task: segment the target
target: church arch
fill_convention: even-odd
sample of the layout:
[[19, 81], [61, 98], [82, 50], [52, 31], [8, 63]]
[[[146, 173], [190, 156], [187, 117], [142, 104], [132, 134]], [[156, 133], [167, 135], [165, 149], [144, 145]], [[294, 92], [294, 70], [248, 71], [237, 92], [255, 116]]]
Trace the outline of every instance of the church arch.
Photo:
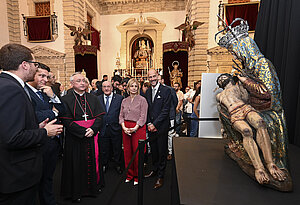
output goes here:
[[121, 23], [117, 28], [121, 34], [120, 60], [121, 65], [121, 69], [125, 69], [129, 70], [134, 66], [132, 60], [133, 53], [132, 46], [135, 41], [140, 38], [144, 38], [149, 39], [149, 45], [152, 41], [153, 45], [151, 49], [152, 58], [152, 62], [151, 66], [155, 68], [162, 68], [162, 64], [160, 60], [162, 57], [162, 32], [166, 25], [159, 20], [153, 17], [144, 17], [141, 13], [140, 16], [136, 18], [129, 18]]

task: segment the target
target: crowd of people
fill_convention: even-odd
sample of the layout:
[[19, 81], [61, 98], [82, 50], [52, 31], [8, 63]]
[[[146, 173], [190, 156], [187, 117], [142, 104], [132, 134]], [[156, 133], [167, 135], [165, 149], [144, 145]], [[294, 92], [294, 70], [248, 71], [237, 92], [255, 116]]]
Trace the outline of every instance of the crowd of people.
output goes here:
[[[199, 106], [201, 81], [196, 82], [193, 90], [188, 85], [183, 94], [180, 83], [175, 83], [172, 87], [165, 85], [163, 77], [158, 74], [156, 70], [149, 69], [148, 80], [114, 75], [110, 81], [107, 75], [103, 75], [103, 80], [93, 79], [90, 84], [87, 78], [81, 73], [74, 73], [70, 78], [70, 88], [66, 89], [56, 81], [55, 76], [47, 65], [37, 62], [31, 50], [24, 46], [17, 44], [7, 44], [0, 49], [0, 67], [3, 71], [0, 75], [0, 91], [2, 95], [0, 101], [0, 169], [0, 204], [35, 204], [38, 192], [40, 205], [55, 205], [56, 201], [53, 192], [53, 177], [59, 154], [62, 153], [61, 196], [79, 204], [83, 196], [97, 196], [104, 187], [104, 174], [110, 168], [121, 174], [128, 165], [138, 145], [139, 140], [148, 138], [150, 147], [145, 147], [145, 153], [151, 152], [152, 158], [152, 169], [150, 173], [145, 173], [145, 177], [158, 177], [153, 188], [158, 189], [164, 185], [164, 177], [167, 160], [172, 159], [172, 137], [186, 134], [193, 137], [197, 136], [198, 120], [192, 120], [190, 133], [187, 133], [186, 124], [181, 122], [187, 122], [189, 117], [199, 117]], [[137, 154], [127, 173], [125, 183], [133, 182], [134, 186], [138, 184], [138, 156]]]

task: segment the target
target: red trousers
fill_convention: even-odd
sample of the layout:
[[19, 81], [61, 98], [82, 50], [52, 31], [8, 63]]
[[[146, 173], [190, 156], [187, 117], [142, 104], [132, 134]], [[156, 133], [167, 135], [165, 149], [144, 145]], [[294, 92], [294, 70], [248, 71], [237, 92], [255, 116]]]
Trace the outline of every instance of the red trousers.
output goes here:
[[[131, 134], [131, 136], [128, 135], [123, 132], [125, 131], [122, 131], [123, 141], [124, 151], [125, 167], [127, 167], [135, 151], [138, 147], [138, 143], [139, 139], [146, 139], [146, 125], [143, 125], [145, 126], [139, 128], [136, 132]], [[127, 175], [127, 179], [132, 180], [130, 179], [137, 178], [135, 179], [137, 182], [138, 172], [138, 154], [139, 152], [138, 151], [136, 156], [135, 156], [134, 160], [129, 169]], [[130, 128], [131, 128], [135, 127], [136, 123], [137, 122], [125, 121], [125, 127]], [[145, 153], [146, 149], [146, 147], [144, 150]]]

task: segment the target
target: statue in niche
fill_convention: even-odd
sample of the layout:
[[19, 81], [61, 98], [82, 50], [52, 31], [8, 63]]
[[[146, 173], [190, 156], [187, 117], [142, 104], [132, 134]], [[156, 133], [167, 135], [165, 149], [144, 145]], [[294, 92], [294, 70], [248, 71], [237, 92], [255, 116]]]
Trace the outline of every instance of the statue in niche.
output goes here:
[[[230, 26], [225, 25], [225, 29], [219, 32], [215, 35], [215, 39], [219, 46], [227, 48], [232, 55], [241, 62], [242, 68], [237, 63], [233, 67], [236, 71], [237, 84], [227, 75], [221, 75], [216, 82], [225, 89], [217, 98], [219, 103], [218, 109], [220, 114], [220, 120], [223, 127], [224, 133], [230, 141], [225, 148], [226, 153], [239, 164], [240, 167], [251, 177], [263, 185], [282, 191], [292, 191], [292, 180], [288, 168], [288, 164], [287, 147], [288, 141], [286, 125], [282, 103], [282, 96], [279, 81], [273, 65], [269, 60], [264, 57], [253, 39], [249, 37], [248, 32], [249, 26], [245, 20], [238, 18], [233, 21]], [[262, 156], [260, 156], [256, 143], [253, 139], [256, 139], [257, 143], [262, 151]], [[218, 35], [225, 32], [225, 35], [217, 40]], [[233, 23], [241, 22], [237, 26], [232, 27]]]
[[94, 31], [90, 31], [92, 30], [86, 28], [84, 29], [80, 28], [82, 27], [78, 27], [77, 30], [75, 26], [73, 26], [69, 25], [64, 23], [64, 25], [70, 29], [71, 31], [70, 35], [73, 36], [74, 36], [74, 40], [75, 46], [80, 45], [86, 45], [86, 40], [88, 40], [88, 35], [92, 33]]
[[179, 67], [179, 62], [177, 61], [173, 61], [172, 66], [173, 66], [173, 70], [171, 72], [169, 69], [170, 80], [172, 88], [173, 87], [175, 83], [179, 83], [182, 88], [182, 83], [181, 79], [183, 75], [183, 74], [178, 67]]
[[191, 23], [189, 17], [187, 13], [186, 17], [185, 22], [177, 27], [174, 28], [182, 31], [182, 41], [184, 41], [188, 42], [190, 49], [194, 48], [195, 42], [193, 31], [197, 29], [200, 26], [204, 24], [204, 22], [193, 21], [193, 23]]
[[146, 46], [146, 44], [145, 40], [141, 40], [140, 42], [139, 40], [139, 50], [136, 51], [134, 55], [134, 57], [136, 64], [135, 68], [147, 68], [149, 61], [148, 59], [151, 55], [151, 49], [149, 47], [149, 42]]

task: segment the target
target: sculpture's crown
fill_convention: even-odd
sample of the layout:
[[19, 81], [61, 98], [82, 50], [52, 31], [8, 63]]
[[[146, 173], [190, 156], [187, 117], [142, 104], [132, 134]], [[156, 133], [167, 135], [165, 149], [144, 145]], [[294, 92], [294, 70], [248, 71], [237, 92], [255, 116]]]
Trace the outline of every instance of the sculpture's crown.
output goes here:
[[[247, 21], [244, 21], [246, 20], [240, 18], [236, 18], [231, 24], [222, 30], [215, 34], [215, 40], [218, 45], [222, 47], [224, 47], [228, 49], [230, 46], [231, 45], [243, 38], [247, 37], [249, 28]], [[236, 26], [232, 27], [232, 25], [240, 20], [240, 24]], [[226, 34], [217, 39], [218, 36], [225, 33]]]

